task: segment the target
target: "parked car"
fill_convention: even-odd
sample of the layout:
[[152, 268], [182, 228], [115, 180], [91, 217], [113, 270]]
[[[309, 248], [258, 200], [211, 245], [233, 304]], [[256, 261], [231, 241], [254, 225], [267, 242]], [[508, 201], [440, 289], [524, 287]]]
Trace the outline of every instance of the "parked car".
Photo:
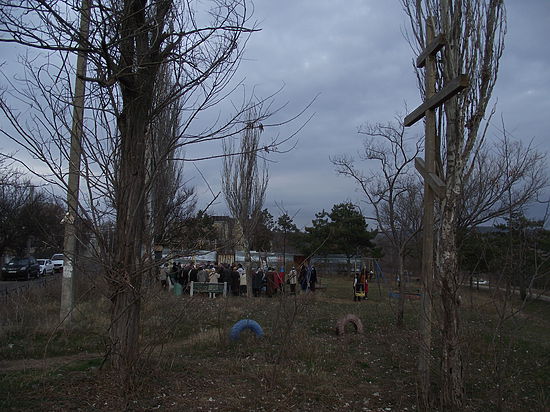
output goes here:
[[60, 272], [63, 270], [64, 256], [63, 254], [54, 254], [51, 259], [52, 262], [54, 266], [54, 272]]
[[34, 278], [38, 278], [40, 275], [40, 266], [37, 261], [34, 257], [26, 257], [24, 258], [14, 258], [10, 260], [7, 264], [2, 267], [2, 280], [21, 279], [29, 280], [34, 277]]
[[37, 261], [40, 266], [40, 276], [44, 276], [48, 274], [53, 274], [54, 270], [54, 265], [50, 259], [37, 259]]

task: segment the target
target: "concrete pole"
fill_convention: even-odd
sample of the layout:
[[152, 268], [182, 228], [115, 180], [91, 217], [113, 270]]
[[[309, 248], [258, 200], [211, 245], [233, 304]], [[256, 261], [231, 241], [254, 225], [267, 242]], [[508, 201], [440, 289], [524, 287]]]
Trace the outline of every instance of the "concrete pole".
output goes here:
[[76, 219], [78, 208], [79, 182], [81, 157], [81, 139], [83, 132], [83, 124], [85, 85], [87, 54], [83, 50], [86, 46], [89, 33], [89, 27], [91, 0], [82, 0], [81, 6], [80, 37], [80, 50], [77, 56], [77, 62], [73, 106], [73, 119], [72, 123], [67, 197], [67, 213], [64, 219], [65, 228], [64, 239], [64, 262], [62, 282], [60, 313], [60, 322], [68, 327], [72, 322], [72, 316], [74, 305], [74, 290], [73, 281], [77, 247], [76, 238]]

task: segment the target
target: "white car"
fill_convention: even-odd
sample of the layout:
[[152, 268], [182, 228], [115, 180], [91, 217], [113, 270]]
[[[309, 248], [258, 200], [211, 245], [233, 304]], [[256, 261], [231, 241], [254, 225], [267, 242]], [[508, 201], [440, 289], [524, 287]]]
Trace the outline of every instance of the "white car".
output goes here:
[[54, 254], [51, 259], [52, 262], [54, 266], [54, 272], [60, 272], [63, 270], [64, 256], [63, 254]]
[[49, 274], [53, 274], [54, 272], [54, 265], [50, 259], [37, 259], [37, 263], [39, 264], [40, 268], [40, 275], [43, 276]]

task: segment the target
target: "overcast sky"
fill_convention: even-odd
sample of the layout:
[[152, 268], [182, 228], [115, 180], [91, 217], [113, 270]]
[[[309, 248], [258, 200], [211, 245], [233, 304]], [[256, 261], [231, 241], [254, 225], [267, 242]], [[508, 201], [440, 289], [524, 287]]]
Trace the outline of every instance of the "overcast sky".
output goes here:
[[[288, 127], [267, 130], [263, 135], [268, 140], [276, 134], [283, 137], [291, 133], [313, 113], [313, 118], [300, 132], [295, 141], [296, 147], [289, 153], [271, 156], [269, 185], [266, 206], [275, 217], [281, 214], [276, 202], [293, 215], [298, 226], [310, 225], [315, 213], [348, 200], [360, 205], [366, 214], [368, 209], [352, 181], [336, 174], [329, 158], [339, 154], [355, 154], [361, 147], [362, 138], [357, 133], [358, 126], [366, 122], [386, 122], [404, 111], [404, 103], [411, 111], [421, 102], [412, 63], [415, 58], [403, 34], [407, 24], [400, 0], [349, 0], [345, 1], [313, 0], [280, 1], [256, 0], [254, 4], [254, 18], [261, 30], [251, 36], [237, 78], [243, 79], [248, 91], [254, 89], [258, 97], [268, 96], [283, 87], [274, 105], [286, 105], [274, 120], [289, 119], [315, 99], [311, 107], [302, 118]], [[498, 99], [497, 114], [489, 131], [490, 135], [496, 136], [501, 126], [500, 115], [504, 119], [508, 132], [515, 138], [533, 142], [540, 150], [547, 151], [550, 126], [550, 0], [507, 0], [508, 31], [497, 84], [493, 94], [494, 100]], [[203, 161], [195, 165], [187, 164], [184, 169], [199, 197], [199, 207], [204, 207], [213, 197], [194, 166], [199, 168], [216, 194], [220, 189], [221, 161]], [[222, 198], [208, 210], [214, 214], [227, 214]], [[2, 44], [0, 50], [3, 61], [12, 53], [12, 45]]]
[[[281, 214], [275, 202], [280, 204], [292, 215], [298, 212], [294, 220], [299, 226], [310, 225], [315, 213], [323, 209], [330, 210], [334, 204], [349, 200], [360, 205], [367, 214], [368, 209], [352, 181], [336, 174], [328, 157], [343, 153], [354, 154], [361, 148], [362, 139], [356, 130], [364, 122], [387, 122], [404, 109], [404, 102], [412, 110], [421, 102], [411, 61], [415, 58], [403, 34], [407, 23], [399, 1], [355, 0], [340, 2], [325, 0], [303, 0], [291, 2], [275, 2], [268, 0], [256, 0], [254, 14], [262, 31], [254, 34], [247, 45], [245, 61], [241, 64], [240, 73], [248, 87], [255, 87], [258, 95], [267, 95], [285, 85], [277, 100], [280, 104], [289, 103], [278, 118], [290, 117], [318, 95], [310, 111], [315, 116], [298, 135], [296, 148], [288, 154], [273, 156], [269, 167], [270, 179], [266, 206], [275, 217]], [[499, 135], [502, 114], [508, 132], [516, 139], [533, 140], [540, 150], [548, 151], [548, 132], [550, 128], [550, 0], [545, 0], [507, 1], [508, 30], [498, 81], [493, 95], [498, 100], [497, 113], [488, 132], [493, 136]], [[213, 161], [198, 164], [214, 190], [218, 192], [220, 165]], [[209, 191], [197, 176], [193, 181], [203, 204], [208, 201]], [[221, 200], [210, 211], [219, 214], [227, 213]], [[192, 174], [194, 167], [187, 166], [187, 171]], [[280, 134], [289, 133], [288, 129], [281, 129]]]

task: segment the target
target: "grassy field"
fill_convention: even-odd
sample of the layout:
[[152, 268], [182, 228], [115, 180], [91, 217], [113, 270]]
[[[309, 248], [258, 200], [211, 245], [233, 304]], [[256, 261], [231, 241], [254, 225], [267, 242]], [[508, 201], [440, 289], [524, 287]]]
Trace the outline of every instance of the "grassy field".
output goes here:
[[[325, 288], [312, 294], [267, 298], [233, 298], [176, 297], [163, 291], [149, 290], [144, 299], [142, 341], [142, 358], [138, 366], [139, 378], [132, 390], [123, 394], [117, 378], [102, 361], [107, 348], [108, 306], [97, 290], [82, 291], [74, 328], [68, 331], [56, 329], [58, 313], [58, 289], [55, 285], [0, 302], [1, 327], [0, 340], [0, 410], [81, 411], [155, 410], [178, 411], [409, 411], [416, 409], [416, 370], [418, 301], [406, 301], [405, 328], [397, 328], [394, 321], [395, 301], [388, 298], [389, 285], [372, 283], [368, 301], [353, 302], [350, 281], [342, 278], [323, 278]], [[519, 311], [517, 305], [504, 306], [490, 293], [465, 290], [463, 294], [463, 335], [467, 411], [542, 411], [550, 405], [550, 304], [542, 302], [529, 303]], [[229, 330], [235, 322], [244, 318], [254, 319], [262, 325], [266, 337], [259, 339], [246, 330], [235, 343], [228, 339]], [[344, 336], [336, 336], [335, 329], [337, 320], [349, 313], [359, 316], [364, 326], [364, 333], [358, 335], [350, 324]], [[434, 328], [433, 391], [438, 392], [438, 333]]]

